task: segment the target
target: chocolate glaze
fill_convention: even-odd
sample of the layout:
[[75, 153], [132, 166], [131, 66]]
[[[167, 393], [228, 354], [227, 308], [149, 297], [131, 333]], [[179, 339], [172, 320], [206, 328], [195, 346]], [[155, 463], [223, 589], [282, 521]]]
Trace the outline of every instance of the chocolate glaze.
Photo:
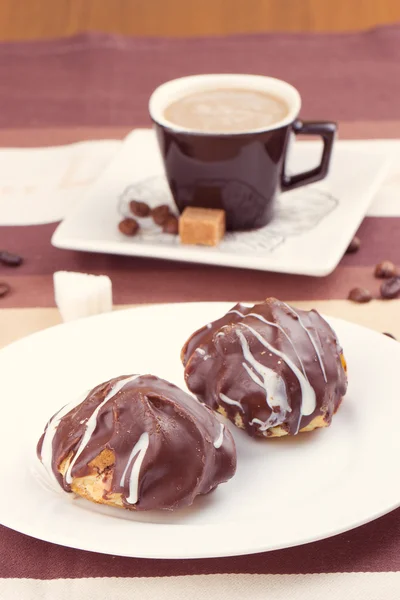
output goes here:
[[[138, 510], [161, 509], [171, 509], [191, 505], [197, 495], [207, 493], [234, 475], [236, 467], [236, 453], [233, 439], [230, 433], [216, 418], [212, 412], [179, 388], [166, 381], [150, 375], [115, 378], [94, 388], [82, 403], [71, 409], [59, 422], [51, 446], [51, 469], [61, 487], [67, 491], [72, 491], [67, 476], [60, 475], [59, 468], [63, 460], [71, 454], [78, 456], [71, 472], [72, 479], [93, 473], [88, 464], [105, 449], [113, 450], [115, 456], [111, 492], [121, 493], [125, 508]], [[137, 479], [137, 503], [130, 499], [129, 482], [136, 460], [142, 460]], [[46, 432], [57, 420], [57, 413], [49, 422], [38, 444], [38, 457], [45, 463], [42, 454]], [[94, 414], [95, 420], [94, 430], [79, 455], [79, 451], [82, 440], [88, 431], [88, 421]], [[132, 456], [132, 452], [140, 439], [148, 441], [139, 452]], [[119, 391], [113, 395], [113, 391], [119, 387]]]
[[335, 334], [329, 325], [315, 310], [305, 311], [292, 308], [276, 299], [271, 298], [250, 308], [238, 303], [223, 317], [195, 332], [184, 345], [182, 352], [186, 383], [199, 400], [215, 410], [222, 408], [233, 422], [240, 417], [247, 432], [253, 436], [268, 435], [270, 427], [281, 425], [289, 434], [295, 434], [320, 414], [329, 424], [347, 389], [347, 376], [341, 360], [342, 351]]

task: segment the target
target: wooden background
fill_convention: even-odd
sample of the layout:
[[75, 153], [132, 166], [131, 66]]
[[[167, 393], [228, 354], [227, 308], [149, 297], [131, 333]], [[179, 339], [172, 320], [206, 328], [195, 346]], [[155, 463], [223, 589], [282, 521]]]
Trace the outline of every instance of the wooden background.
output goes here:
[[381, 24], [400, 22], [400, 0], [0, 0], [0, 40], [16, 40], [46, 38], [65, 36], [84, 31], [98, 31], [147, 36], [187, 36], [276, 31], [315, 31], [320, 32], [351, 31], [369, 28]]

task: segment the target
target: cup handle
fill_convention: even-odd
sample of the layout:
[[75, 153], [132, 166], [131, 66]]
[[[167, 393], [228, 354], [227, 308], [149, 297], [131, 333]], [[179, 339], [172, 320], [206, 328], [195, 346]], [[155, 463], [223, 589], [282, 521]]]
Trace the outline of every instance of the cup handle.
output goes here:
[[317, 135], [321, 137], [323, 141], [323, 150], [320, 164], [315, 168], [308, 171], [290, 176], [285, 174], [285, 165], [283, 169], [281, 179], [281, 188], [282, 192], [288, 191], [304, 185], [324, 179], [328, 172], [337, 126], [335, 122], [304, 122], [300, 120], [296, 120], [292, 125], [292, 129], [296, 136], [300, 134], [305, 135]]

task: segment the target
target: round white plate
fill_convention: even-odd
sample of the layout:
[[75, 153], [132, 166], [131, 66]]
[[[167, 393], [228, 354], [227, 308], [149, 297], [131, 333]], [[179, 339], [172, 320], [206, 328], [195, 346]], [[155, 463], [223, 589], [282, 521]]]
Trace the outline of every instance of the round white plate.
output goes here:
[[2, 434], [0, 438], [3, 490], [0, 496], [0, 523], [34, 537], [75, 548], [125, 556], [159, 558], [196, 558], [246, 554], [298, 545], [334, 535], [375, 519], [400, 505], [400, 480], [397, 475], [400, 452], [400, 406], [397, 379], [400, 365], [400, 344], [379, 333], [335, 319], [331, 321], [344, 348], [349, 368], [349, 391], [330, 429], [286, 439], [256, 441], [231, 425], [238, 451], [238, 468], [234, 478], [209, 495], [198, 499], [191, 508], [175, 512], [136, 513], [99, 506], [49, 487], [43, 467], [36, 458], [36, 443], [49, 417], [60, 407], [100, 382], [121, 374], [152, 373], [184, 387], [183, 370], [179, 357], [182, 344], [196, 328], [226, 312], [232, 304], [203, 303], [149, 307], [112, 313], [56, 327], [21, 340], [0, 352]]

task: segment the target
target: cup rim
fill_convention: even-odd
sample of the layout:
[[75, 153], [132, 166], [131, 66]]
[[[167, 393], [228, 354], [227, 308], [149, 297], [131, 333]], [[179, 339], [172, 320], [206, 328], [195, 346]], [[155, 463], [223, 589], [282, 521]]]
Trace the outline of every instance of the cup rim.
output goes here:
[[[186, 76], [166, 81], [155, 89], [150, 97], [148, 107], [150, 116], [153, 122], [168, 130], [178, 133], [209, 137], [233, 137], [249, 135], [276, 130], [289, 125], [298, 117], [301, 107], [301, 97], [297, 89], [289, 83], [283, 80], [269, 76], [240, 73], [221, 73], [217, 74], [203, 74]], [[285, 118], [269, 126], [232, 132], [218, 131], [206, 132], [177, 125], [164, 117], [163, 112], [170, 103], [190, 93], [191, 88], [193, 91], [219, 87], [232, 87], [236, 85], [253, 89], [275, 93], [289, 105], [289, 113]]]

